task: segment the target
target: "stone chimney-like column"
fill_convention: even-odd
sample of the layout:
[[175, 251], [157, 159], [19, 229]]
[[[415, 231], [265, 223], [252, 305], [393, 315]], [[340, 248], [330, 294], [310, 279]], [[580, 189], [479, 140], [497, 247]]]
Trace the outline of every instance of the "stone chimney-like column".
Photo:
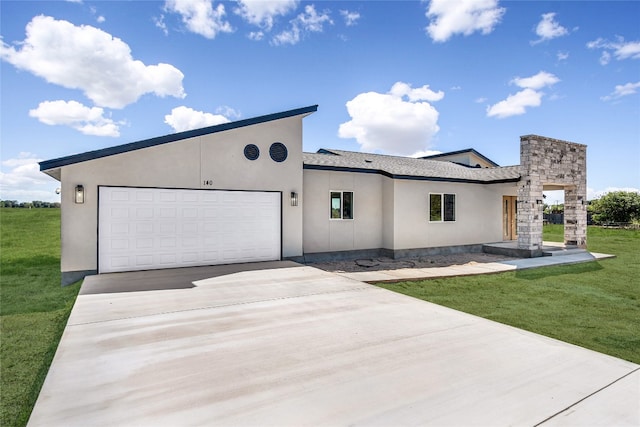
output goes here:
[[518, 248], [534, 251], [534, 255], [542, 248], [543, 207], [544, 206], [543, 189], [565, 189], [564, 243], [586, 248], [586, 145], [533, 135], [521, 136], [521, 159], [522, 177], [518, 185]]

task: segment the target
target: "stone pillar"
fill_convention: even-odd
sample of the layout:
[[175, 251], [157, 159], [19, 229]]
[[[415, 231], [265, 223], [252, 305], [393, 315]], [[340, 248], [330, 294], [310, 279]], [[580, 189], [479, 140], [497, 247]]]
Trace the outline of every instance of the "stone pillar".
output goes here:
[[542, 186], [538, 177], [529, 175], [523, 181], [518, 188], [518, 205], [517, 222], [518, 244], [518, 248], [534, 251], [541, 250], [543, 239], [543, 209], [544, 207]]
[[535, 140], [527, 139], [521, 138], [521, 164], [523, 172], [523, 176], [518, 184], [518, 205], [517, 222], [518, 244], [518, 248], [534, 251], [539, 251], [542, 247], [543, 215], [543, 185], [541, 181], [539, 166], [541, 158], [541, 153], [537, 149]]
[[586, 190], [580, 192], [576, 186], [565, 188], [564, 217], [564, 243], [567, 245], [576, 245], [582, 248], [586, 248], [587, 213]]
[[518, 185], [518, 248], [536, 251], [542, 248], [543, 203], [543, 190], [546, 186], [553, 189], [564, 188], [565, 192], [564, 236], [565, 244], [571, 244], [586, 248], [586, 202], [586, 146], [570, 142], [534, 135], [521, 136], [521, 179]]

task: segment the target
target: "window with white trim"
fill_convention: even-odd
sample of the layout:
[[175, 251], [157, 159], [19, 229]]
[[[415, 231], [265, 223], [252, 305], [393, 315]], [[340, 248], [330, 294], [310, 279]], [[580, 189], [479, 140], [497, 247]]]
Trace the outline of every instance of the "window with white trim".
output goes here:
[[353, 192], [341, 191], [330, 191], [330, 219], [353, 219]]
[[451, 222], [455, 221], [456, 211], [456, 194], [438, 193], [429, 193], [429, 222]]

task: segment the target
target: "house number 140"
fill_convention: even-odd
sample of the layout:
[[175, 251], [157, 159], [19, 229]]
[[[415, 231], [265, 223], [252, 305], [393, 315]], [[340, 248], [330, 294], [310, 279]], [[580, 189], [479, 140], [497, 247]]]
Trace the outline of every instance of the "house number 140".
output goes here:
[[213, 186], [213, 180], [204, 180], [203, 183], [203, 185], [208, 186]]

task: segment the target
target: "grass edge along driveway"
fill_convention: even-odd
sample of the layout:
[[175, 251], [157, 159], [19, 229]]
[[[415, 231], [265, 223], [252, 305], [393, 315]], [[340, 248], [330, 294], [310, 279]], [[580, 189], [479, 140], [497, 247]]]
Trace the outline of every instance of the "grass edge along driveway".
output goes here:
[[[588, 227], [588, 249], [593, 252], [615, 254], [617, 258], [580, 264], [546, 267], [489, 275], [473, 276], [377, 284], [381, 287], [485, 318], [601, 352], [640, 364], [640, 231]], [[544, 239], [550, 241], [562, 241], [563, 227], [546, 225]]]
[[0, 208], [0, 415], [0, 426], [22, 426], [26, 424], [44, 381], [80, 286], [77, 284], [62, 288], [60, 282], [60, 209], [16, 209]]

